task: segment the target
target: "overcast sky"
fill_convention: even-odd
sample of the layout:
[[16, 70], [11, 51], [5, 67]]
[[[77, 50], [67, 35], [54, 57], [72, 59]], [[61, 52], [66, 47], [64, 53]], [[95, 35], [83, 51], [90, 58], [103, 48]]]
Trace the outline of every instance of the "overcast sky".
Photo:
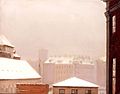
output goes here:
[[106, 23], [104, 14], [105, 10], [105, 4], [100, 0], [1, 0], [1, 29], [0, 33], [5, 35], [16, 48], [18, 54], [22, 56], [23, 59], [37, 59], [38, 57], [38, 53], [39, 49], [48, 49], [49, 53], [49, 55], [55, 55], [74, 54], [85, 55], [95, 57], [100, 57], [105, 55], [105, 32], [106, 29], [105, 24]]

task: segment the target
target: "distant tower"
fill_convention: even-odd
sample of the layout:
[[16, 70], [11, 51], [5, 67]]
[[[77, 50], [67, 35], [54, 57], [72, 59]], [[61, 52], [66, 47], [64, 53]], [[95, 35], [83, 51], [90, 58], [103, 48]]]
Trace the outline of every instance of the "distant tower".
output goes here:
[[0, 35], [0, 57], [10, 58], [15, 59], [20, 59], [20, 56], [17, 55], [13, 45], [10, 43], [4, 35]]
[[43, 67], [44, 63], [48, 57], [48, 50], [46, 49], [40, 49], [39, 52], [39, 72], [41, 75], [42, 77], [43, 75]]

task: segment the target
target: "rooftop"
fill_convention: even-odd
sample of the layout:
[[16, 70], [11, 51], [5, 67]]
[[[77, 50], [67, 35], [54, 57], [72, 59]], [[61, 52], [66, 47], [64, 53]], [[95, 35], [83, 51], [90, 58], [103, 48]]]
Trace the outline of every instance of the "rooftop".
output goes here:
[[60, 64], [71, 64], [75, 63], [86, 64], [93, 64], [93, 60], [92, 59], [87, 57], [73, 56], [52, 56], [48, 58], [45, 62], [46, 63]]
[[17, 60], [13, 59], [3, 58], [0, 57], [0, 79], [3, 80], [8, 79], [6, 80], [11, 79], [31, 79], [36, 78], [34, 79], [38, 78], [41, 78], [41, 76], [31, 67], [27, 61], [23, 60]]
[[63, 86], [66, 87], [64, 86], [75, 87], [97, 87], [99, 86], [95, 84], [81, 79], [75, 77], [71, 77], [73, 78], [70, 78], [66, 80], [59, 82], [55, 84], [52, 85], [55, 86]]

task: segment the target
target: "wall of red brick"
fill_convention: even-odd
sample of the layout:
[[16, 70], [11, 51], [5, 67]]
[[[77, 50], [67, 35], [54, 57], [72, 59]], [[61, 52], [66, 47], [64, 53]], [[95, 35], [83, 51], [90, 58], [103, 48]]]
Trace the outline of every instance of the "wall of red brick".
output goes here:
[[119, 2], [119, 0], [109, 0], [110, 7], [111, 7]]
[[[112, 66], [113, 58], [116, 58], [116, 78], [115, 93], [115, 94], [119, 94], [120, 92], [120, 79], [119, 81], [120, 77], [120, 72], [119, 74], [120, 66], [120, 62], [119, 64], [120, 60], [120, 52], [119, 54], [120, 50], [120, 6], [119, 8], [120, 4], [117, 2], [120, 2], [120, 0], [108, 0], [108, 7], [107, 5], [108, 9], [108, 17], [110, 17], [108, 24], [109, 27], [108, 28], [109, 35], [108, 40], [109, 45], [108, 43], [107, 54], [108, 54], [107, 56], [108, 60], [107, 60], [109, 65], [107, 67], [107, 71], [108, 69], [107, 74], [110, 74], [108, 75], [110, 76], [107, 75], [107, 94], [112, 94], [113, 91], [114, 93], [114, 90], [111, 88], [113, 88], [115, 87], [112, 87]], [[115, 16], [116, 18], [116, 32], [112, 33], [112, 16]]]
[[18, 84], [16, 85], [17, 91], [16, 90], [17, 94], [48, 94], [49, 89], [49, 85], [47, 84]]

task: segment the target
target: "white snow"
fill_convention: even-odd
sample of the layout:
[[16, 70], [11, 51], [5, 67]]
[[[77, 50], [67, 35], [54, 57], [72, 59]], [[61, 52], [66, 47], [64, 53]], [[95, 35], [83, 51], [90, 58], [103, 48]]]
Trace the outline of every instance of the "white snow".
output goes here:
[[64, 86], [77, 87], [97, 87], [99, 86], [95, 84], [81, 79], [75, 77], [71, 77], [73, 78], [70, 78], [66, 80], [59, 82], [55, 84], [52, 85], [54, 86]]
[[10, 59], [6, 58], [1, 58], [0, 56], [0, 79], [30, 79], [37, 78], [41, 78], [41, 76], [29, 65], [27, 61], [21, 60]]

